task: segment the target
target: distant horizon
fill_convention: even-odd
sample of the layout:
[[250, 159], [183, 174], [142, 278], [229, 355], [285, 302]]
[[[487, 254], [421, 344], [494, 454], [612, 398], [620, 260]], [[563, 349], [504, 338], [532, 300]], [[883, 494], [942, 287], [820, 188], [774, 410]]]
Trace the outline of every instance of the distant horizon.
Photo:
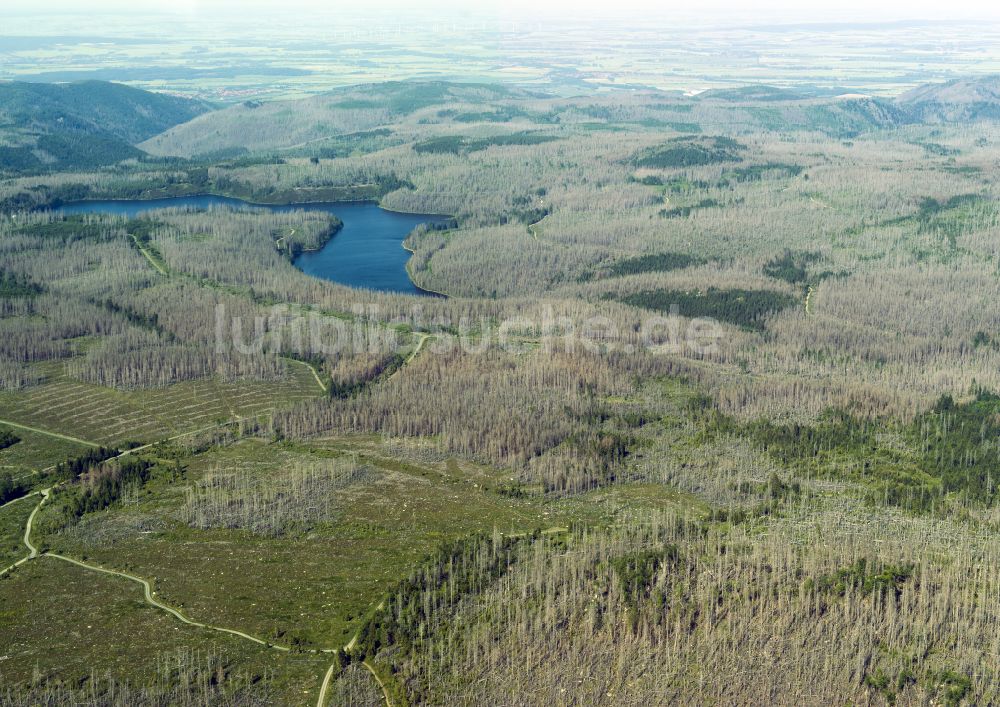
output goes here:
[[90, 4], [84, 13], [76, 3], [12, 1], [2, 11], [0, 80], [59, 82], [88, 79], [117, 81], [141, 88], [224, 103], [299, 98], [346, 86], [393, 80], [485, 81], [546, 88], [569, 96], [596, 89], [652, 89], [697, 93], [708, 89], [752, 85], [811, 87], [889, 97], [926, 82], [1000, 73], [1000, 10], [961, 1], [941, 13], [940, 5], [922, 2], [869, 6], [856, 0], [805, 7], [781, 0], [773, 0], [750, 9], [718, 0], [683, 6], [633, 0], [610, 4], [587, 1], [571, 12], [567, 1], [492, 3], [470, 9], [450, 0], [413, 7], [393, 0], [347, 5], [291, 0], [286, 3], [181, 0], [177, 2], [105, 0]]
[[926, 0], [895, 0], [885, 3], [871, 3], [861, 0], [829, 1], [805, 4], [788, 0], [768, 0], [749, 6], [728, 0], [706, 0], [693, 9], [689, 6], [673, 6], [652, 0], [624, 0], [611, 4], [597, 0], [539, 0], [532, 2], [527, 0], [489, 1], [470, 8], [467, 3], [451, 0], [422, 3], [419, 10], [403, 0], [372, 0], [361, 7], [353, 3], [330, 3], [319, 0], [290, 0], [280, 3], [269, 0], [134, 0], [100, 0], [88, 3], [86, 10], [81, 10], [79, 3], [62, 0], [40, 3], [27, 0], [8, 0], [0, 16], [93, 16], [118, 15], [131, 17], [160, 15], [214, 17], [236, 13], [235, 18], [246, 20], [255, 16], [286, 16], [305, 12], [313, 16], [370, 17], [389, 14], [435, 21], [469, 18], [494, 18], [501, 21], [533, 22], [606, 20], [633, 21], [637, 26], [660, 20], [688, 20], [716, 26], [741, 26], [814, 24], [873, 25], [906, 22], [935, 22], [1000, 21], [1000, 8], [973, 0], [959, 0], [946, 5]]

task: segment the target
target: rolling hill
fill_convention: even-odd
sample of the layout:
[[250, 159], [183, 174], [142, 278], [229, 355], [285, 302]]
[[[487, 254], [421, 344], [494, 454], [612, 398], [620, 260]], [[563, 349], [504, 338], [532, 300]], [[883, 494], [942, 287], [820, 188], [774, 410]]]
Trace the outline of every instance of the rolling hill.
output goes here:
[[897, 101], [916, 118], [924, 122], [965, 122], [983, 119], [1000, 119], [1000, 74], [987, 76], [956, 79], [942, 83], [926, 84], [915, 88], [901, 95]]
[[300, 100], [263, 103], [250, 101], [200, 117], [171, 129], [138, 146], [154, 155], [189, 156], [216, 153], [251, 147], [256, 150], [283, 149], [395, 122], [400, 118], [430, 106], [501, 99], [527, 95], [514, 89], [498, 85], [434, 82], [390, 82], [382, 84], [356, 86]]
[[88, 81], [66, 84], [50, 84], [19, 82], [0, 83], [0, 169], [9, 172], [29, 172], [71, 168], [90, 168], [144, 155], [134, 145], [179, 123], [185, 122], [211, 109], [207, 103], [145, 91], [120, 84], [98, 81]]

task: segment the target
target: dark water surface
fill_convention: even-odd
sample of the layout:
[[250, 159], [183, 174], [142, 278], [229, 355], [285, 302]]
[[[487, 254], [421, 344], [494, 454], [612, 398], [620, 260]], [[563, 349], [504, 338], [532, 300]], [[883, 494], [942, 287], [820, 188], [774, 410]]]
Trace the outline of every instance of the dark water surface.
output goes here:
[[374, 203], [358, 202], [337, 202], [279, 205], [258, 205], [227, 197], [201, 195], [150, 200], [121, 200], [87, 201], [63, 205], [57, 211], [64, 214], [105, 213], [133, 217], [155, 209], [185, 207], [203, 209], [218, 206], [286, 212], [298, 210], [330, 212], [343, 222], [343, 228], [319, 251], [301, 253], [294, 264], [306, 274], [346, 285], [377, 290], [413, 294], [427, 294], [412, 283], [405, 269], [409, 254], [402, 246], [402, 241], [413, 228], [422, 223], [440, 223], [448, 218], [441, 216], [398, 213], [384, 210]]

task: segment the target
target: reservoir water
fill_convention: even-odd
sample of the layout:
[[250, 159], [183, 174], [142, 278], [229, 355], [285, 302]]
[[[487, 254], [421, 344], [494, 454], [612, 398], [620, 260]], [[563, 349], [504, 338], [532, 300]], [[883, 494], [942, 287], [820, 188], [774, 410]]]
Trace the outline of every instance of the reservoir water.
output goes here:
[[413, 294], [428, 294], [412, 283], [405, 268], [410, 254], [402, 247], [402, 241], [411, 230], [421, 223], [441, 223], [448, 219], [443, 216], [401, 213], [384, 210], [376, 204], [367, 202], [335, 202], [280, 205], [257, 205], [232, 198], [208, 195], [201, 195], [150, 200], [113, 200], [77, 202], [61, 206], [56, 211], [63, 214], [104, 213], [133, 217], [156, 209], [169, 208], [184, 208], [207, 209], [214, 206], [287, 212], [299, 210], [328, 212], [336, 216], [343, 222], [343, 227], [321, 250], [302, 253], [293, 263], [306, 274], [351, 286], [383, 291]]

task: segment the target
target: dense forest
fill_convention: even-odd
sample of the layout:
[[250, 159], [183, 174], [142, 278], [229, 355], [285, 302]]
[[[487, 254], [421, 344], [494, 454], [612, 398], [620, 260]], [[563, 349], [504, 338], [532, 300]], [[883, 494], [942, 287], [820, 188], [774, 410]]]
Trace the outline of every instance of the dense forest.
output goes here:
[[115, 83], [92, 81], [63, 84], [48, 84], [8, 81], [0, 84], [0, 174], [41, 173], [69, 169], [89, 169], [147, 156], [135, 144], [153, 136], [172, 126], [188, 121], [209, 108], [205, 103], [139, 90]]

